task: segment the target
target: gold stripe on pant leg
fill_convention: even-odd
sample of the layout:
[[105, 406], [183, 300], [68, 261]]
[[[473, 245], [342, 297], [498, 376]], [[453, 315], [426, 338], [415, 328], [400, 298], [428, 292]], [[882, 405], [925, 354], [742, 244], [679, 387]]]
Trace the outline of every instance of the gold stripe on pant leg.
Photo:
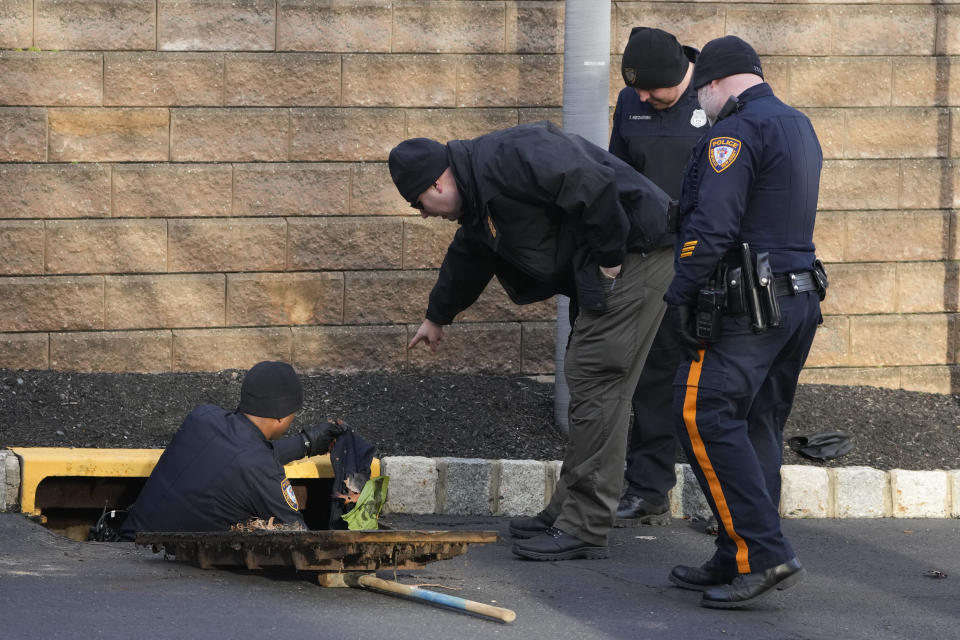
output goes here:
[[697, 399], [700, 375], [706, 351], [702, 348], [699, 352], [699, 361], [691, 362], [687, 382], [683, 408], [683, 419], [697, 461], [706, 479], [720, 517], [728, 534], [735, 543], [737, 548], [736, 557], [737, 565], [739, 573], [751, 573], [746, 542], [735, 530], [731, 513], [728, 506], [719, 480], [710, 460], [697, 426]]

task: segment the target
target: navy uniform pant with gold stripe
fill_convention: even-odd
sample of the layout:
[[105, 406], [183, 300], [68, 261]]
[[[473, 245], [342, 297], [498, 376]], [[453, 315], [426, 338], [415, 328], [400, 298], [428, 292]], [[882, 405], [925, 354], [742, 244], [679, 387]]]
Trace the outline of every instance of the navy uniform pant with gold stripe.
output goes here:
[[779, 298], [782, 316], [780, 327], [753, 334], [748, 316], [723, 316], [721, 338], [701, 351], [700, 362], [683, 363], [677, 373], [674, 390], [674, 417], [679, 439], [720, 526], [715, 553], [707, 566], [728, 576], [761, 571], [792, 559], [796, 555], [781, 530], [779, 512], [783, 427], [791, 409], [799, 375], [808, 354], [818, 324], [822, 321], [818, 297], [814, 291]]

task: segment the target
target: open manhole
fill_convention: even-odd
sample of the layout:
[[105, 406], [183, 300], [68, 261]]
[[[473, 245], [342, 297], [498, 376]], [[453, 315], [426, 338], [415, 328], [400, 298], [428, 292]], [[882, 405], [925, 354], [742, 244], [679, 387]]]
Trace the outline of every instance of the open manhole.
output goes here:
[[[103, 514], [114, 511], [113, 525], [119, 528], [127, 508], [134, 503], [163, 449], [102, 449], [38, 448], [18, 447], [11, 450], [19, 457], [21, 466], [21, 511], [40, 522], [44, 527], [71, 539], [85, 541]], [[285, 467], [307, 525], [311, 529], [327, 529], [330, 515], [333, 472], [328, 455], [298, 460]], [[375, 459], [371, 469], [373, 475], [379, 475], [379, 461]]]
[[[291, 569], [313, 577], [323, 587], [360, 587], [450, 607], [505, 622], [515, 620], [514, 611], [379, 578], [373, 572], [379, 569], [421, 569], [428, 563], [465, 554], [469, 545], [495, 543], [499, 537], [495, 531], [424, 531], [378, 530], [356, 531], [329, 529], [333, 472], [328, 454], [304, 459], [284, 466], [309, 531], [276, 530], [183, 533], [173, 532], [138, 532], [135, 542], [175, 560], [204, 568]], [[21, 510], [47, 528], [69, 538], [82, 541], [89, 540], [105, 516], [111, 516], [111, 527], [118, 531], [127, 508], [134, 503], [163, 450], [15, 448], [21, 464]], [[371, 476], [380, 475], [379, 459], [371, 464]]]

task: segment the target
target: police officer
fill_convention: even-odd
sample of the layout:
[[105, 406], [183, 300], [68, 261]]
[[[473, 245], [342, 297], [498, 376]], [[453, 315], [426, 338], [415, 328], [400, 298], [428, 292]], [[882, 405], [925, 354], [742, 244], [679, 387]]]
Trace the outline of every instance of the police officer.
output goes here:
[[[679, 198], [684, 168], [694, 146], [707, 127], [707, 119], [697, 100], [697, 92], [690, 84], [699, 51], [687, 46], [681, 46], [674, 35], [655, 28], [637, 27], [632, 30], [622, 58], [622, 75], [626, 86], [619, 94], [614, 115], [609, 150], [650, 179], [674, 199]], [[667, 493], [675, 484], [675, 465], [677, 443], [672, 416], [672, 382], [684, 353], [671, 326], [662, 325], [655, 338], [633, 396], [633, 420], [626, 459], [624, 494], [615, 513], [618, 519], [636, 518], [644, 524], [669, 511]]]
[[630, 398], [663, 313], [662, 294], [671, 277], [671, 249], [663, 248], [671, 200], [662, 190], [610, 153], [545, 121], [444, 144], [423, 138], [407, 140], [390, 151], [389, 170], [399, 191], [424, 217], [440, 216], [460, 225], [446, 253], [422, 323], [408, 347], [424, 342], [434, 351], [446, 325], [475, 301], [494, 275], [514, 302], [522, 305], [565, 293], [579, 312], [573, 324], [564, 367], [570, 390], [569, 440], [557, 488], [547, 508], [535, 517], [519, 518], [509, 523], [512, 535], [529, 540], [514, 544], [512, 552], [526, 559], [547, 560], [607, 557], [607, 535], [614, 522], [626, 445]]
[[258, 363], [247, 372], [241, 387], [240, 402], [235, 412], [212, 405], [199, 406], [188, 415], [161, 456], [122, 526], [121, 538], [132, 541], [138, 531], [226, 531], [233, 525], [257, 518], [306, 527], [298, 509], [297, 499], [283, 468], [284, 464], [305, 456], [326, 453], [332, 441], [346, 429], [342, 424], [326, 423], [295, 436], [282, 439], [303, 404], [303, 391], [300, 379], [288, 363], [266, 361]]
[[805, 572], [781, 529], [779, 512], [782, 430], [792, 405], [797, 382], [821, 318], [820, 299], [827, 282], [814, 253], [813, 234], [822, 161], [821, 147], [808, 117], [778, 100], [764, 80], [759, 57], [750, 45], [733, 35], [705, 44], [692, 79], [700, 103], [713, 126], [695, 148], [684, 177], [674, 278], [667, 292], [668, 319], [691, 354], [677, 372], [673, 407], [679, 438], [720, 527], [714, 555], [703, 566], [675, 566], [668, 577], [680, 587], [702, 591], [701, 604], [715, 609], [744, 606], [773, 591], [795, 585]]

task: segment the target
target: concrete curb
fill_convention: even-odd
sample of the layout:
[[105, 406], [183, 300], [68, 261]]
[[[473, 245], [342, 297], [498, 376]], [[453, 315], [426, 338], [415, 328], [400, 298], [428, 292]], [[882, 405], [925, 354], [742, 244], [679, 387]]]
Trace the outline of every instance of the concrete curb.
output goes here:
[[[530, 515], [538, 513], [550, 499], [560, 473], [561, 461], [467, 459], [450, 457], [436, 458], [405, 456], [390, 456], [381, 459], [381, 473], [391, 477], [385, 513], [503, 516]], [[807, 465], [787, 465], [782, 468], [781, 515], [786, 518], [960, 518], [960, 470], [915, 471], [898, 469], [886, 471], [860, 466], [829, 468]], [[688, 464], [676, 464], [677, 483], [669, 496], [672, 517], [703, 518], [710, 516], [709, 506]], [[0, 449], [0, 511], [8, 511], [20, 504], [20, 460], [12, 451]]]
[[[385, 511], [389, 513], [515, 516], [536, 514], [545, 506], [559, 477], [560, 461], [458, 459], [398, 456], [381, 458], [382, 472], [392, 477]], [[913, 471], [896, 469], [888, 472], [867, 467], [828, 468], [804, 465], [787, 465], [782, 468], [781, 515], [786, 518], [960, 518], [960, 470]], [[688, 464], [677, 464], [677, 484], [669, 494], [672, 517], [705, 518], [710, 515], [709, 506]]]

